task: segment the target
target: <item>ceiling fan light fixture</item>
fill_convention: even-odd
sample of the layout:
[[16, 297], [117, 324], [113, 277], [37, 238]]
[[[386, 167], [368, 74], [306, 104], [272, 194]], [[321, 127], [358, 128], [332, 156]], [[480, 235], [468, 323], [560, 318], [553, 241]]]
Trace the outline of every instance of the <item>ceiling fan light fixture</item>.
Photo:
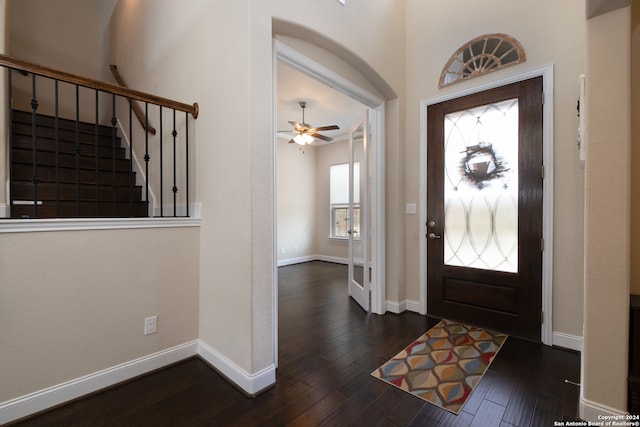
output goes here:
[[296, 143], [302, 146], [309, 144], [314, 141], [314, 139], [311, 135], [304, 133], [300, 133], [296, 135], [295, 135], [293, 139], [295, 143]]

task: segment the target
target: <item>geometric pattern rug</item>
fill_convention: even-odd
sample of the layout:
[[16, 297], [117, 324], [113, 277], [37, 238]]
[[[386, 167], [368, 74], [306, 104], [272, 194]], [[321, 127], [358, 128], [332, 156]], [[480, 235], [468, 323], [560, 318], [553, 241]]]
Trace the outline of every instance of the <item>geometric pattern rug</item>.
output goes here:
[[371, 375], [453, 413], [458, 414], [507, 338], [504, 334], [447, 320], [443, 320], [375, 371]]

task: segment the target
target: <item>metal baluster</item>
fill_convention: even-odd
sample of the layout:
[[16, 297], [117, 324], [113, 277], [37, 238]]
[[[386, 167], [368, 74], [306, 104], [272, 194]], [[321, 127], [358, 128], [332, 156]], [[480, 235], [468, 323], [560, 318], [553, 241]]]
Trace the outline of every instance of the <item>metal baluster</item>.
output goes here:
[[133, 142], [132, 119], [132, 112], [133, 108], [132, 106], [133, 100], [129, 99], [129, 155], [129, 179], [128, 177], [129, 185], [129, 216], [134, 217], [133, 204], [133, 187], [134, 183], [132, 182], [133, 174]]
[[116, 161], [116, 139], [117, 129], [116, 106], [116, 95], [112, 93], [112, 117], [111, 121], [112, 127], [112, 213], [112, 217], [116, 217], [116, 208], [117, 186]]
[[10, 212], [10, 217], [14, 217], [15, 213], [14, 208], [14, 188], [13, 184], [14, 180], [13, 157], [13, 147], [14, 143], [13, 130], [13, 120], [12, 97], [12, 69], [8, 67], [7, 90], [7, 105], [9, 116], [9, 121], [8, 125], [11, 129], [9, 133], [9, 166], [10, 192], [9, 196]]
[[75, 98], [76, 108], [75, 131], [75, 137], [76, 169], [76, 216], [80, 218], [80, 153], [79, 130], [79, 86], [75, 84]]
[[164, 107], [160, 106], [160, 142], [159, 140], [160, 148], [160, 172], [159, 170], [160, 176], [160, 217], [164, 217], [163, 189], [163, 134], [164, 136], [163, 129], [163, 108]]
[[189, 140], [189, 129], [188, 125], [189, 121], [189, 113], [185, 113], [185, 160], [186, 178], [186, 182], [185, 203], [186, 209], [185, 216], [187, 217], [191, 216], [189, 214], [189, 148], [188, 144]]
[[95, 215], [99, 217], [99, 202], [100, 198], [99, 189], [99, 167], [100, 169], [99, 160], [99, 107], [99, 91], [95, 89], [95, 146], [94, 150], [95, 158]]
[[176, 129], [176, 111], [177, 110], [173, 109], [173, 129], [172, 133], [173, 139], [173, 185], [172, 189], [173, 195], [173, 216], [176, 217], [177, 215], [177, 195], [178, 189], [176, 185], [176, 141], [178, 133]]
[[38, 218], [38, 189], [39, 179], [37, 173], [37, 137], [36, 132], [37, 128], [36, 124], [38, 104], [36, 90], [36, 75], [32, 74], [32, 98], [31, 102], [32, 112], [32, 146], [33, 176], [32, 180], [33, 184], [33, 201], [34, 205], [33, 213], [34, 217]]
[[55, 93], [54, 97], [55, 109], [55, 123], [54, 128], [55, 150], [55, 166], [56, 188], [56, 217], [60, 217], [60, 190], [59, 186], [60, 182], [59, 163], [59, 82], [56, 78], [55, 83]]
[[[145, 165], [145, 193], [147, 209], [147, 217], [149, 210], [149, 165], [150, 157], [148, 151], [148, 138], [149, 133], [145, 131], [145, 153], [144, 157]], [[145, 102], [145, 128], [148, 129], [148, 102]]]

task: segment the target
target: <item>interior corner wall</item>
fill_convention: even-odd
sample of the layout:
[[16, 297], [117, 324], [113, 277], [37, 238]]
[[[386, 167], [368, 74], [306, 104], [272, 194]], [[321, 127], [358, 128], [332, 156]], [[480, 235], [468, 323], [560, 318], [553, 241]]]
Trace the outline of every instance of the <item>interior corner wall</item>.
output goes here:
[[385, 113], [387, 117], [385, 129], [385, 200], [386, 210], [385, 214], [386, 250], [386, 268], [385, 273], [386, 293], [385, 300], [400, 303], [406, 300], [405, 273], [404, 265], [405, 255], [405, 242], [403, 238], [405, 230], [405, 203], [418, 202], [413, 200], [405, 200], [405, 168], [396, 165], [404, 165], [405, 160], [404, 153], [405, 148], [404, 127], [399, 124], [403, 122], [404, 112], [404, 103], [398, 98], [386, 102]]
[[[172, 0], [120, 0], [114, 12], [112, 57], [131, 87], [186, 103], [199, 102], [200, 112], [193, 125], [195, 138], [192, 148], [197, 152], [195, 163], [197, 190], [195, 198], [202, 205], [202, 224], [200, 228], [199, 273], [199, 339], [250, 380], [254, 374], [274, 364], [272, 287], [274, 263], [273, 209], [273, 135], [271, 131], [272, 91], [271, 34], [269, 14], [259, 21], [253, 20], [249, 0], [226, 2], [203, 0], [191, 0], [188, 7]], [[267, 7], [256, 3], [255, 8]]]
[[[640, 1], [634, 0], [631, 4], [631, 111], [631, 117], [640, 117]], [[631, 264], [630, 285], [632, 294], [640, 295], [640, 223], [637, 221], [631, 221]], [[640, 218], [640, 167], [635, 167], [631, 168], [631, 218]], [[631, 165], [640, 165], [640, 120], [632, 120], [631, 129]]]
[[317, 220], [317, 175], [316, 166], [317, 148], [312, 146], [302, 148], [296, 144], [291, 144], [282, 139], [278, 139], [277, 148], [277, 261], [292, 260], [308, 257], [316, 254], [316, 236], [314, 231]]
[[597, 422], [597, 415], [604, 412], [626, 413], [629, 333], [629, 303], [630, 163], [630, 59], [630, 8], [628, 7], [587, 20], [587, 101], [585, 233], [584, 345], [582, 355], [581, 419]]

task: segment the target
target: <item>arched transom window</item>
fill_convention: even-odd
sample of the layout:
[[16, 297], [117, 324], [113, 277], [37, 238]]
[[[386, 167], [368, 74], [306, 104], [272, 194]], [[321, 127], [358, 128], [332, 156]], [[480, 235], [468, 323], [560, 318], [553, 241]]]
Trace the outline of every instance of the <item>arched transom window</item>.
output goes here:
[[496, 33], [483, 35], [473, 39], [462, 46], [452, 55], [442, 71], [439, 84], [441, 88], [460, 81], [481, 75], [526, 61], [525, 52], [521, 44], [514, 38], [505, 34]]

